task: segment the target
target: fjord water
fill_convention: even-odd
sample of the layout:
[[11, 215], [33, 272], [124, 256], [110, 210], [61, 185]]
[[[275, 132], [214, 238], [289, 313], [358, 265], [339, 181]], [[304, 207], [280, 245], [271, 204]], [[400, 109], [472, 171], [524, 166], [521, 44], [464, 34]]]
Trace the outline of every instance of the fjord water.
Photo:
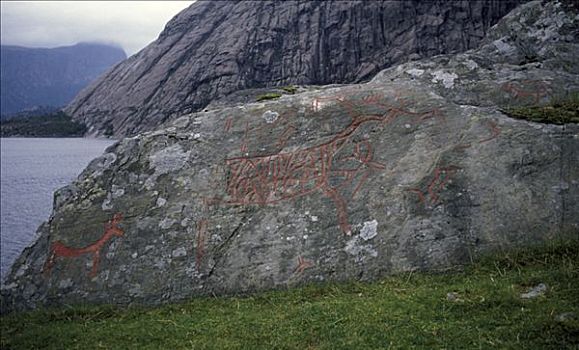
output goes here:
[[1, 138], [1, 169], [0, 244], [0, 272], [2, 282], [7, 275], [12, 264], [24, 248], [34, 240], [38, 226], [50, 216], [54, 191], [68, 184], [79, 175], [91, 160], [103, 153], [106, 148], [115, 142], [111, 140], [76, 138]]

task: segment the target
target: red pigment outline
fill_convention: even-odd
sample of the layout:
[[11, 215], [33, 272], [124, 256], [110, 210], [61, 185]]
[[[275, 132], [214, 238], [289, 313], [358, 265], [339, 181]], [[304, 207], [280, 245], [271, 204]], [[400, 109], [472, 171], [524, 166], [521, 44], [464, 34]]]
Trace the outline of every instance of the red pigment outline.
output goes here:
[[196, 246], [196, 266], [199, 267], [205, 254], [205, 247], [207, 236], [208, 220], [204, 218], [197, 223]]
[[[507, 82], [501, 85], [501, 89], [507, 92], [514, 98], [520, 100], [528, 97], [532, 98], [535, 104], [539, 103], [540, 99], [548, 95], [548, 91], [549, 87], [545, 82], [537, 80], [525, 80], [518, 82], [510, 81], [512, 82]], [[535, 85], [526, 90], [522, 85]]]
[[479, 141], [479, 144], [485, 143], [492, 140], [496, 138], [500, 135], [501, 131], [498, 127], [496, 122], [492, 120], [488, 120], [487, 123], [490, 130], [491, 134], [488, 138], [482, 139], [484, 140]]
[[[421, 121], [431, 117], [444, 118], [438, 109], [420, 113], [406, 110], [404, 104], [398, 108], [384, 102], [379, 102], [381, 98], [374, 94], [362, 98], [362, 104], [380, 106], [388, 109], [386, 113], [378, 115], [354, 115], [359, 106], [341, 97], [332, 99], [346, 110], [352, 119], [351, 123], [329, 141], [319, 145], [292, 152], [272, 154], [263, 156], [244, 156], [226, 159], [225, 162], [230, 171], [226, 192], [230, 196], [229, 200], [212, 199], [206, 202], [212, 204], [245, 205], [256, 204], [260, 205], [273, 204], [311, 194], [319, 190], [335, 202], [338, 221], [341, 231], [348, 235], [352, 234], [348, 218], [346, 201], [338, 191], [353, 182], [356, 176], [365, 171], [361, 179], [353, 192], [352, 197], [356, 195], [370, 175], [370, 169], [384, 169], [385, 165], [373, 161], [373, 151], [370, 143], [366, 140], [356, 144], [354, 152], [351, 156], [338, 160], [356, 160], [360, 163], [356, 168], [332, 170], [334, 158], [362, 124], [369, 122], [389, 123], [399, 116], [406, 115]], [[329, 183], [330, 174], [344, 177], [344, 182], [333, 188]], [[244, 139], [241, 148], [242, 154], [247, 154], [249, 124], [246, 123]], [[362, 154], [362, 143], [367, 148], [366, 155]], [[265, 127], [260, 127], [252, 130], [257, 131]], [[288, 118], [284, 114], [283, 119]]]
[[[437, 203], [439, 198], [440, 193], [453, 175], [460, 168], [455, 166], [450, 165], [452, 166], [435, 168], [432, 180], [430, 182], [427, 187], [424, 191], [418, 188], [410, 188], [406, 190], [417, 194], [420, 202], [425, 206], [429, 205], [433, 205]], [[441, 177], [445, 174], [444, 178]], [[429, 200], [426, 200], [428, 196]]]
[[75, 248], [67, 246], [60, 241], [56, 241], [51, 244], [50, 253], [43, 268], [44, 272], [50, 272], [55, 263], [55, 259], [58, 257], [64, 257], [68, 258], [77, 257], [86, 254], [93, 253], [93, 263], [91, 271], [89, 275], [91, 278], [96, 276], [100, 260], [100, 252], [106, 242], [107, 242], [115, 236], [122, 237], [124, 232], [118, 225], [122, 219], [122, 213], [116, 213], [111, 220], [105, 223], [105, 232], [97, 241], [87, 246], [79, 248]]
[[225, 133], [228, 133], [230, 131], [233, 124], [233, 117], [228, 117], [225, 122], [224, 129]]
[[298, 256], [298, 265], [294, 270], [294, 274], [299, 274], [303, 273], [306, 269], [311, 268], [314, 266], [314, 263], [305, 259], [301, 256]]

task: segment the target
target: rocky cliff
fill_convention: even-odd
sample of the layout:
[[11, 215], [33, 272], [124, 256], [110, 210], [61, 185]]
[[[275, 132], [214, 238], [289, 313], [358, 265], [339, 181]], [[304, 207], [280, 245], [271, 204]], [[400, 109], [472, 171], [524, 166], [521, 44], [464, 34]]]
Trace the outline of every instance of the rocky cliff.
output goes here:
[[40, 106], [62, 107], [71, 102], [77, 93], [88, 85], [113, 65], [125, 59], [126, 55], [122, 49], [107, 45], [83, 43], [71, 46], [46, 49], [42, 48], [28, 48], [16, 46], [2, 46], [0, 50], [1, 85], [0, 94], [1, 103], [0, 112], [3, 115], [16, 113], [28, 109]]
[[107, 130], [119, 136], [150, 130], [173, 117], [202, 109], [211, 101], [238, 90], [292, 84], [322, 84], [356, 82], [371, 79], [379, 70], [412, 58], [428, 57], [443, 53], [463, 51], [477, 46], [489, 27], [521, 1], [505, 0], [486, 0], [482, 1], [221, 1], [198, 1], [171, 20], [155, 42], [127, 60], [79, 94], [65, 111], [90, 127], [90, 134], [102, 134]]
[[501, 112], [505, 107], [541, 104], [579, 91], [579, 69], [576, 58], [579, 53], [579, 16], [555, 2], [534, 2], [519, 7], [492, 29], [479, 49], [456, 55], [445, 55], [404, 64], [382, 71], [369, 83], [328, 88], [282, 97], [277, 100], [184, 115], [164, 128], [121, 140], [92, 162], [74, 183], [56, 192], [52, 217], [39, 230], [39, 238], [17, 261], [2, 290], [3, 310], [67, 303], [160, 303], [186, 299], [195, 295], [241, 293], [322, 281], [369, 280], [396, 272], [431, 269], [445, 269], [469, 262], [479, 253], [509, 247], [530, 245], [567, 235], [577, 237], [579, 218], [579, 124], [550, 125], [512, 119]]

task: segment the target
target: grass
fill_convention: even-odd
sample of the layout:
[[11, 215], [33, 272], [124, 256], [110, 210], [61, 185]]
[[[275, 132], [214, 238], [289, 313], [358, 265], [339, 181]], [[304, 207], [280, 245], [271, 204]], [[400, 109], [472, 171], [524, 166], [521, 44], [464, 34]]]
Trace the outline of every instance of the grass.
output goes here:
[[513, 107], [505, 109], [503, 112], [509, 116], [514, 118], [527, 120], [535, 122], [556, 124], [575, 123], [579, 123], [579, 92], [576, 92], [566, 97], [554, 101], [548, 105], [542, 106], [529, 106]]
[[290, 94], [295, 94], [297, 92], [298, 88], [292, 85], [288, 85], [288, 86], [281, 87], [280, 89]]
[[281, 97], [281, 93], [275, 93], [271, 92], [273, 93], [267, 93], [256, 97], [256, 101], [262, 101], [276, 99], [280, 97]]
[[[44, 310], [3, 316], [1, 320], [1, 349], [160, 349], [405, 349], [412, 348], [435, 349], [556, 349], [579, 348], [579, 324], [578, 320], [557, 321], [557, 315], [566, 312], [579, 313], [579, 244], [575, 242], [552, 244], [546, 247], [509, 252], [480, 260], [462, 272], [443, 274], [408, 273], [373, 283], [357, 283], [313, 285], [293, 290], [269, 292], [248, 297], [196, 298], [186, 303], [153, 308], [136, 307], [126, 308], [77, 306], [58, 310]], [[530, 300], [520, 299], [520, 293], [541, 282], [550, 286], [546, 295]], [[448, 292], [455, 292], [459, 299], [455, 301], [446, 300]]]

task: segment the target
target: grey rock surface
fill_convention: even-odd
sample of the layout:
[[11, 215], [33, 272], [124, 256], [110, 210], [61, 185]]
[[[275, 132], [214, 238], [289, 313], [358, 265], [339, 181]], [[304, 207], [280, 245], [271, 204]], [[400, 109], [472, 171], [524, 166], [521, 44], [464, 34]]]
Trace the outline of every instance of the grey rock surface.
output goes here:
[[520, 295], [521, 299], [532, 299], [545, 295], [545, 294], [548, 290], [547, 284], [541, 283], [531, 288], [526, 292]]
[[565, 324], [567, 323], [578, 322], [579, 320], [579, 318], [576, 313], [572, 312], [565, 312], [560, 314], [559, 314], [555, 317], [555, 321]]
[[153, 129], [173, 117], [203, 109], [212, 101], [239, 90], [296, 84], [302, 85], [358, 82], [369, 79], [382, 69], [404, 61], [475, 48], [490, 27], [522, 1], [515, 0], [448, 1], [198, 1], [172, 19], [156, 41], [128, 59], [80, 93], [65, 111], [90, 127], [89, 134], [125, 136]]
[[[579, 91], [577, 63], [569, 58], [579, 55], [578, 16], [555, 2], [543, 3], [534, 1], [515, 10], [494, 27], [480, 49], [407, 63], [383, 71], [368, 83], [326, 88], [281, 97], [277, 100], [184, 115], [163, 128], [122, 139], [89, 165], [74, 183], [56, 192], [51, 219], [39, 229], [39, 239], [22, 253], [2, 289], [2, 308], [8, 310], [72, 303], [156, 304], [181, 300], [197, 295], [245, 293], [324, 281], [373, 280], [396, 272], [445, 269], [466, 263], [482, 252], [531, 245], [557, 238], [576, 237], [579, 230], [579, 124], [551, 125], [512, 119], [501, 112], [502, 106], [542, 103]], [[530, 38], [525, 49], [538, 53], [530, 63], [515, 43], [521, 38]], [[548, 30], [551, 40], [535, 34]]]

